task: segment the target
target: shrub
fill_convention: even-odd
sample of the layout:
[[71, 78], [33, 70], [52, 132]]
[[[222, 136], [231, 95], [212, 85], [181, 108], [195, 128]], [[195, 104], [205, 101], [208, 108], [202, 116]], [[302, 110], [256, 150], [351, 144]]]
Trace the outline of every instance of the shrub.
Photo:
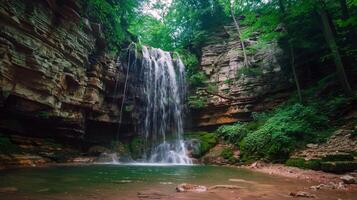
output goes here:
[[285, 105], [275, 111], [273, 115], [257, 130], [247, 135], [240, 144], [243, 154], [246, 156], [262, 157], [274, 160], [277, 159], [286, 159], [291, 151], [316, 137], [313, 134], [317, 129], [325, 127], [328, 120], [326, 116], [321, 116], [316, 108], [312, 106], [305, 106], [297, 103], [292, 105]]
[[245, 125], [244, 125], [240, 123], [236, 123], [232, 125], [224, 125], [218, 128], [217, 131], [216, 131], [218, 135], [222, 137], [226, 140], [232, 143], [236, 143], [235, 144], [242, 140], [247, 134], [248, 132], [248, 130]]
[[204, 87], [206, 84], [207, 79], [208, 79], [204, 72], [198, 72], [193, 74], [189, 76], [188, 77], [188, 82], [190, 86], [195, 87]]
[[190, 108], [201, 108], [205, 107], [205, 106], [207, 102], [207, 97], [205, 96], [197, 95], [193, 95], [188, 97], [188, 104]]
[[234, 154], [231, 148], [226, 148], [222, 150], [221, 155], [224, 159], [231, 160]]

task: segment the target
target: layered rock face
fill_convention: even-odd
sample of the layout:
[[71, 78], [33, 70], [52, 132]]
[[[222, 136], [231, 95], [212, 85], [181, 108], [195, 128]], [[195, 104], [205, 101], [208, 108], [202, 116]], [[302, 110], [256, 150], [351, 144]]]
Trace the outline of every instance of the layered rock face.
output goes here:
[[[248, 59], [251, 65], [245, 66], [243, 65], [244, 58], [241, 44], [236, 30], [234, 26], [225, 26], [222, 30], [214, 34], [207, 40], [206, 44], [202, 49], [202, 54], [200, 66], [208, 78], [206, 82], [207, 87], [199, 88], [195, 91], [195, 95], [204, 97], [208, 95], [203, 108], [197, 108], [192, 110], [192, 128], [207, 128], [239, 121], [246, 121], [251, 120], [251, 113], [254, 111], [260, 111], [271, 108], [281, 102], [286, 98], [288, 89], [292, 86], [287, 77], [283, 71], [283, 63], [286, 58], [276, 42], [268, 43], [264, 47], [254, 48], [260, 34], [257, 33], [255, 38], [250, 38], [245, 41], [245, 45], [248, 50]], [[269, 99], [265, 98], [269, 95]]]
[[[124, 77], [123, 73], [119, 72], [117, 65], [113, 56], [109, 56], [101, 50], [106, 46], [100, 24], [92, 23], [81, 15], [81, 5], [75, 0], [59, 1], [54, 0], [48, 1], [30, 1], [12, 0], [10, 1], [1, 1], [0, 8], [0, 66], [0, 128], [3, 133], [28, 134], [32, 136], [51, 137], [67, 139], [85, 139], [97, 141], [110, 141], [117, 132], [121, 98], [120, 95], [113, 96], [115, 88], [121, 88]], [[124, 117], [123, 127], [131, 125], [130, 117]]]

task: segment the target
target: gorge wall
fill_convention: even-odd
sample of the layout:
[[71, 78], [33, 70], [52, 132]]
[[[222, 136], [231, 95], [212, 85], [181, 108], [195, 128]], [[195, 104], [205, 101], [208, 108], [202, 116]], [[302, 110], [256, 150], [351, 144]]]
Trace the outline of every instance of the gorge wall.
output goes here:
[[[82, 149], [86, 153], [91, 150], [96, 153], [107, 152], [113, 141], [117, 141], [117, 137], [134, 151], [141, 148], [136, 143], [135, 123], [139, 123], [135, 105], [140, 105], [136, 85], [129, 82], [125, 108], [121, 114], [121, 103], [123, 99], [123, 88], [126, 81], [127, 60], [122, 63], [118, 60], [116, 55], [105, 50], [107, 45], [100, 24], [92, 22], [87, 18], [80, 0], [39, 0], [28, 2], [17, 0], [0, 2], [0, 144], [8, 144], [1, 136], [9, 137], [12, 143], [22, 147], [21, 154], [14, 156], [11, 149], [10, 155], [0, 151], [0, 163], [11, 164], [16, 160], [15, 165], [24, 160], [31, 165], [35, 163], [48, 162], [47, 158], [63, 162], [62, 154], [71, 154], [74, 150], [49, 146], [44, 139], [51, 138], [63, 144], [70, 144], [76, 148]], [[206, 86], [197, 89], [193, 94], [205, 98], [205, 106], [198, 108], [192, 108], [187, 123], [189, 129], [208, 129], [234, 122], [251, 120], [251, 113], [271, 108], [285, 100], [292, 85], [283, 71], [284, 55], [276, 42], [249, 52], [250, 65], [248, 70], [243, 65], [242, 49], [235, 28], [231, 26], [226, 26], [220, 30], [211, 34], [202, 49], [200, 67], [207, 77]], [[247, 46], [253, 46], [258, 38], [251, 38], [245, 41]], [[122, 144], [113, 148], [115, 152], [125, 151]], [[23, 156], [26, 148], [31, 150], [31, 156]], [[141, 58], [135, 54], [135, 58], [139, 64]], [[53, 155], [53, 149], [59, 149], [56, 156]], [[123, 121], [119, 127], [120, 117]]]
[[263, 47], [253, 48], [259, 37], [259, 32], [255, 36], [245, 40], [245, 45], [248, 50], [248, 59], [251, 64], [247, 67], [243, 65], [244, 58], [241, 44], [235, 26], [224, 26], [224, 27], [210, 36], [202, 49], [202, 55], [200, 63], [200, 67], [208, 78], [205, 87], [200, 87], [192, 93], [197, 97], [202, 98], [205, 102], [204, 107], [193, 108], [191, 114], [193, 122], [189, 125], [192, 129], [213, 128], [219, 125], [233, 123], [239, 121], [247, 121], [251, 120], [251, 113], [261, 111], [272, 108], [283, 101], [289, 93], [289, 90], [292, 86], [291, 81], [285, 73], [284, 69], [287, 57], [276, 42], [270, 42]]
[[[0, 129], [2, 133], [26, 135], [41, 137], [51, 137], [63, 139], [71, 142], [84, 139], [95, 142], [112, 140], [117, 132], [120, 110], [121, 94], [113, 96], [115, 88], [121, 89], [125, 77], [124, 73], [118, 71], [120, 63], [116, 63], [116, 57], [104, 51], [106, 45], [100, 24], [94, 23], [84, 17], [82, 5], [74, 0], [59, 1], [53, 0], [41, 0], [28, 2], [19, 0], [1, 1], [0, 8], [0, 66]], [[129, 130], [132, 125], [131, 115], [124, 117], [122, 130]], [[125, 137], [131, 133], [121, 132], [120, 136]]]

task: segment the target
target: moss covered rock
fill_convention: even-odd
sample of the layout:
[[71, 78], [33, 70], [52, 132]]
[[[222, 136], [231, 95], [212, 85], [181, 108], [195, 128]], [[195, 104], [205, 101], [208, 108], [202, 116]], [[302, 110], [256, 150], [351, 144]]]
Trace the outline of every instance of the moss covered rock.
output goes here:
[[320, 170], [321, 168], [321, 160], [317, 159], [310, 160], [306, 160], [303, 158], [291, 158], [287, 160], [285, 164], [288, 166], [299, 167], [297, 168], [307, 169]]
[[337, 161], [335, 162], [322, 162], [321, 164], [321, 168], [323, 171], [336, 173], [340, 173], [357, 170], [357, 161]]
[[322, 159], [322, 160], [327, 162], [336, 161], [353, 161], [354, 157], [349, 153], [344, 153], [340, 152], [342, 153], [331, 154], [325, 155]]
[[185, 134], [185, 140], [194, 140], [198, 141], [197, 148], [192, 148], [192, 156], [198, 158], [202, 156], [206, 153], [218, 143], [218, 139], [216, 134], [214, 133], [204, 132], [200, 131], [202, 132], [190, 132]]
[[132, 159], [136, 160], [142, 158], [144, 151], [144, 142], [142, 138], [138, 137], [134, 137], [129, 144], [129, 149]]

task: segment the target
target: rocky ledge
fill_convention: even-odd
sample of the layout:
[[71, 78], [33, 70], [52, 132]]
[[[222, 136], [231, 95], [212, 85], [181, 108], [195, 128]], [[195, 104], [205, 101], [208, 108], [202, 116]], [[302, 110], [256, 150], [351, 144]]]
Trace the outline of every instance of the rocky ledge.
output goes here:
[[[286, 99], [291, 84], [284, 72], [284, 63], [286, 59], [282, 50], [278, 46], [276, 42], [271, 42], [264, 48], [260, 48], [255, 51], [248, 51], [249, 66], [244, 66], [243, 50], [234, 26], [226, 26], [216, 33], [210, 36], [202, 50], [202, 54], [200, 67], [208, 79], [205, 83], [207, 87], [202, 87], [193, 92], [194, 97], [204, 97], [205, 105], [192, 111], [192, 119], [195, 123], [190, 125], [193, 128], [204, 128], [241, 121], [247, 121], [251, 120], [251, 112], [256, 111], [260, 111], [272, 108]], [[257, 44], [258, 32], [255, 38], [250, 38], [245, 41], [247, 48], [252, 47]]]

